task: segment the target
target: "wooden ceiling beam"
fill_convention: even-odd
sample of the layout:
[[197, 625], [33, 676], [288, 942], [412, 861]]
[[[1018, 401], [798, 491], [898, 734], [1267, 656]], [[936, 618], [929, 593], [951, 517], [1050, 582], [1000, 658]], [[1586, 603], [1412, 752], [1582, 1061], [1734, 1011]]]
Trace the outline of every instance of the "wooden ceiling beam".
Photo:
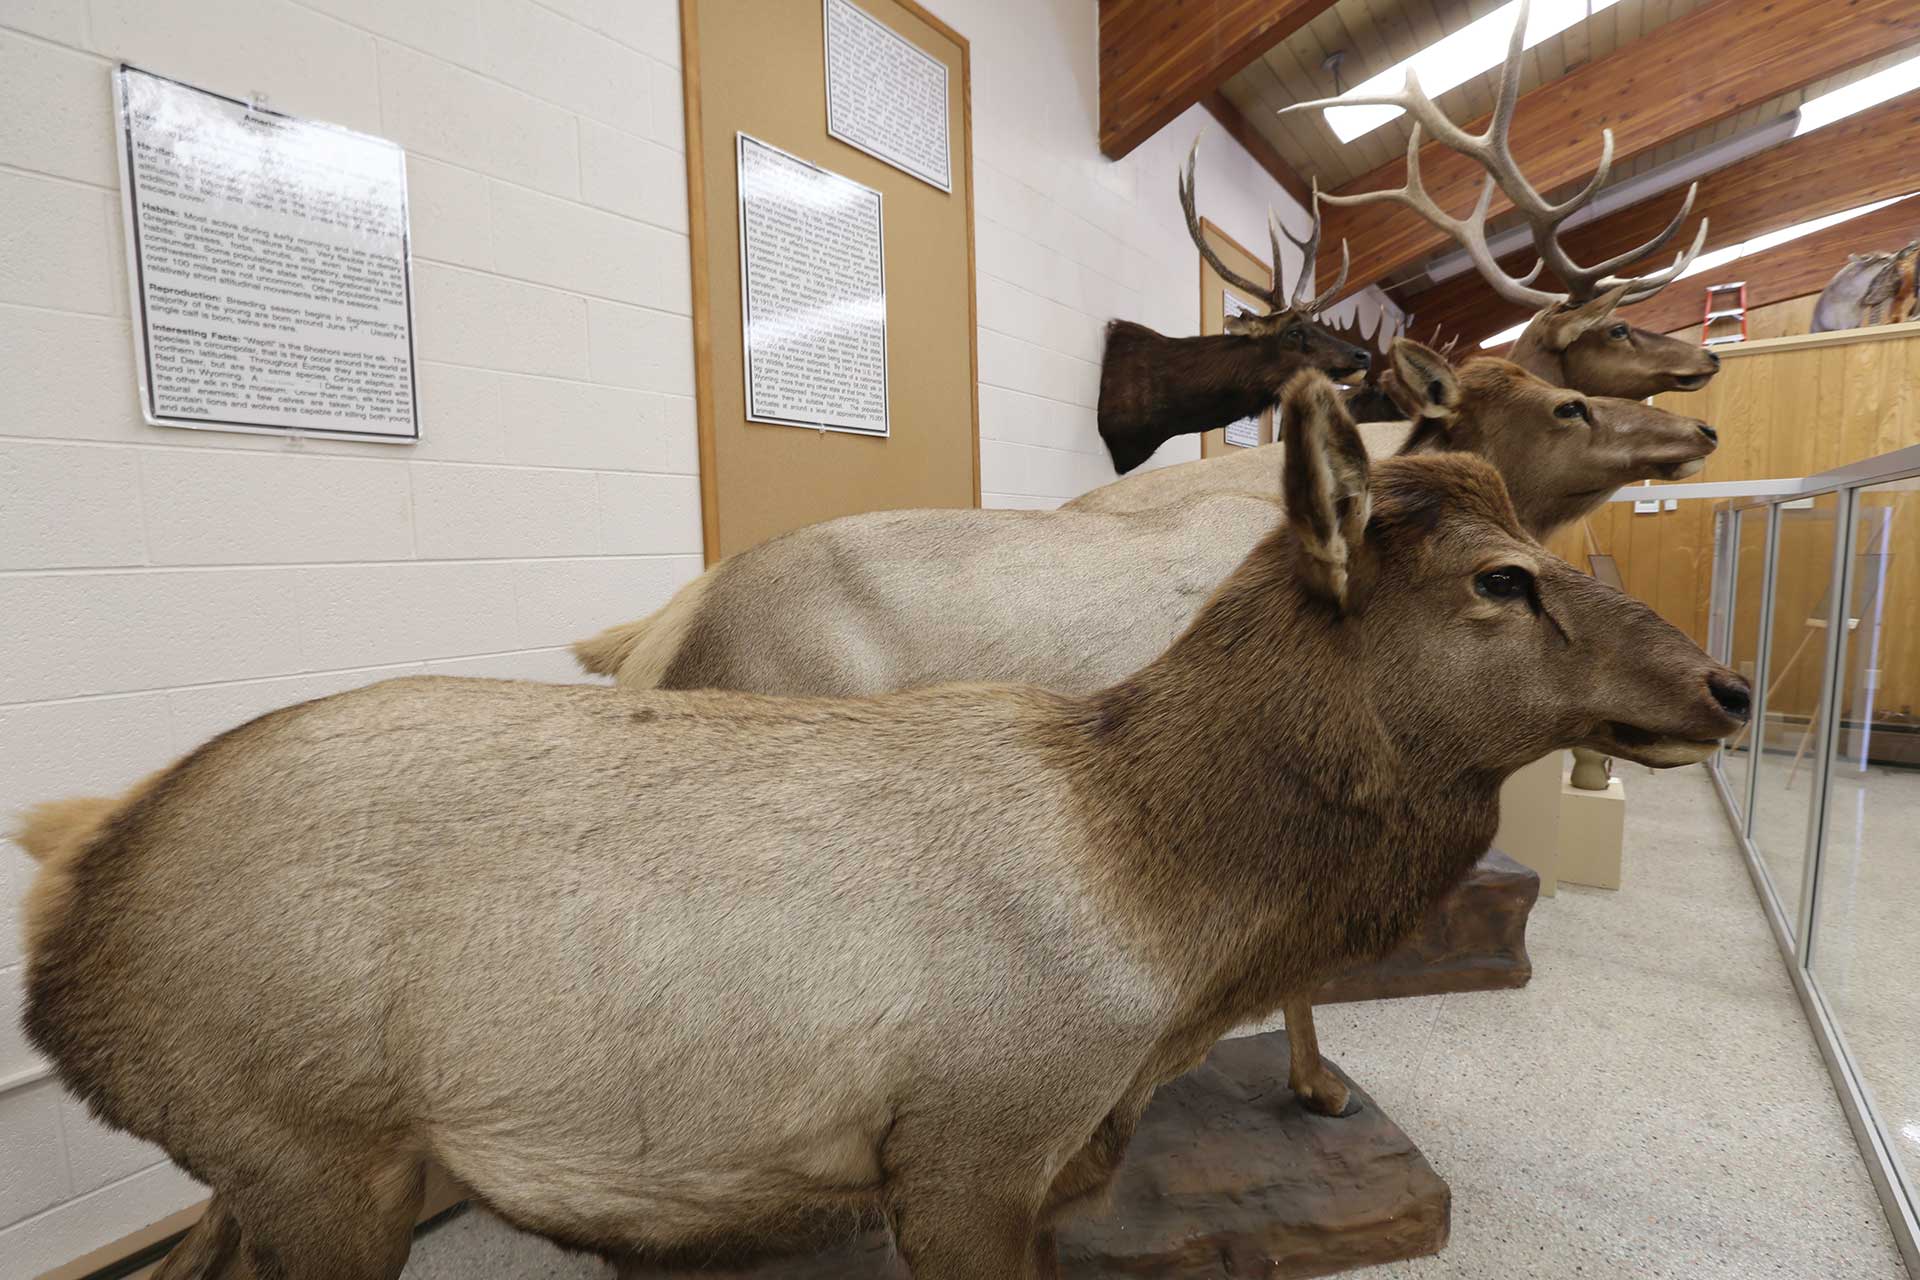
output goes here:
[[[1906, 0], [1715, 0], [1520, 98], [1511, 132], [1512, 150], [1528, 179], [1542, 192], [1591, 176], [1599, 156], [1603, 128], [1612, 128], [1619, 161], [1920, 40], [1920, 4]], [[1354, 251], [1349, 286], [1358, 289], [1413, 266], [1452, 243], [1444, 234], [1397, 204], [1328, 210], [1320, 271], [1337, 270], [1340, 239], [1346, 238]], [[1464, 216], [1477, 197], [1485, 173], [1474, 161], [1431, 142], [1419, 154], [1423, 184], [1441, 207]], [[1397, 188], [1406, 180], [1404, 156], [1338, 188], [1338, 194]], [[1492, 207], [1495, 214], [1513, 206], [1497, 193]], [[1484, 115], [1468, 127], [1478, 133], [1489, 119]]]
[[[1920, 172], [1912, 163], [1913, 139], [1920, 136], [1920, 91], [1915, 91], [1756, 155], [1704, 178], [1692, 219], [1710, 218], [1709, 251], [1804, 221], [1920, 189]], [[1439, 323], [1471, 345], [1528, 317], [1528, 310], [1498, 298], [1476, 272], [1469, 271], [1434, 288], [1401, 298], [1422, 333]], [[1596, 262], [1650, 239], [1671, 218], [1677, 196], [1671, 192], [1567, 232], [1561, 239], [1575, 261]], [[1530, 248], [1502, 259], [1509, 272], [1521, 275], [1533, 262]], [[1665, 291], [1698, 294], [1708, 281], [1696, 275]], [[1753, 276], [1746, 266], [1731, 263], [1714, 275]], [[1685, 240], [1693, 230], [1691, 222], [1675, 240]], [[1657, 256], [1643, 266], [1664, 265]]]
[[1697, 336], [1702, 318], [1704, 285], [1726, 278], [1746, 281], [1749, 310], [1821, 292], [1846, 262], [1848, 253], [1898, 249], [1920, 234], [1920, 201], [1907, 200], [1738, 261], [1708, 280], [1698, 276], [1688, 282], [1699, 286], [1698, 290], [1677, 285], [1636, 306], [1619, 310], [1618, 316], [1642, 328], [1665, 333], [1688, 331]]
[[1335, 0], [1101, 0], [1099, 15], [1100, 63], [1100, 148], [1107, 157], [1119, 160], [1188, 108], [1194, 106], [1261, 55], [1332, 6]]
[[1217, 89], [1202, 99], [1202, 105], [1223, 127], [1274, 179], [1303, 209], [1308, 207], [1311, 197], [1311, 188], [1287, 163], [1270, 141], [1257, 130], [1233, 102]]

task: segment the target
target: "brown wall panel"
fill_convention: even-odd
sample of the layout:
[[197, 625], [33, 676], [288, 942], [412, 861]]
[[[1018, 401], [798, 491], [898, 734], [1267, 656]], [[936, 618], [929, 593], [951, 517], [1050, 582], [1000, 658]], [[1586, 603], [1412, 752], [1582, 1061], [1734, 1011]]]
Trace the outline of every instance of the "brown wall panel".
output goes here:
[[[979, 482], [969, 65], [967, 41], [909, 0], [860, 0], [860, 8], [948, 66], [952, 193], [948, 194], [827, 134], [822, 4], [749, 0], [682, 0], [695, 317], [695, 350], [706, 554], [710, 563], [797, 527], [852, 513], [891, 508], [978, 506]], [[882, 192], [891, 436], [884, 438], [749, 422], [745, 418], [735, 133], [742, 132]]]

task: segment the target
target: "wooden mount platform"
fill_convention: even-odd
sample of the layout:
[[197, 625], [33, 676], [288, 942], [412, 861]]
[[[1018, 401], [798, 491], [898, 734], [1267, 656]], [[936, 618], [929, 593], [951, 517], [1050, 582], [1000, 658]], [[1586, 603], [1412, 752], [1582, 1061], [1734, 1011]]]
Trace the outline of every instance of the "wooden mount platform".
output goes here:
[[[1064, 1280], [1152, 1277], [1174, 1280], [1244, 1276], [1273, 1280], [1314, 1277], [1437, 1252], [1446, 1244], [1450, 1226], [1450, 1191], [1403, 1132], [1348, 1078], [1365, 1109], [1343, 1120], [1312, 1115], [1297, 1104], [1287, 1086], [1288, 1054], [1284, 1032], [1220, 1042], [1199, 1068], [1160, 1090], [1143, 1118], [1116, 1180], [1108, 1209], [1069, 1221], [1059, 1230], [1059, 1276]], [[745, 1271], [695, 1272], [622, 1268], [623, 1280], [726, 1275], [742, 1280], [907, 1280], [908, 1273], [884, 1232], [875, 1232], [828, 1253], [769, 1262]]]
[[1495, 849], [1483, 856], [1465, 881], [1440, 902], [1415, 934], [1383, 959], [1331, 979], [1315, 995], [1316, 1004], [1522, 987], [1530, 980], [1532, 970], [1525, 939], [1528, 916], [1540, 892], [1539, 875]]

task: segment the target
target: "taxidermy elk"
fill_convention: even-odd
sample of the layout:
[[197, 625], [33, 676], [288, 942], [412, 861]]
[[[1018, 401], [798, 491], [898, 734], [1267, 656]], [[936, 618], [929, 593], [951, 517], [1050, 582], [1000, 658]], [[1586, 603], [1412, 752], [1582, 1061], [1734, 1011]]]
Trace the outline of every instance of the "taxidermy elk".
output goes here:
[[1916, 297], [1916, 264], [1920, 262], [1920, 239], [1896, 251], [1849, 255], [1848, 262], [1824, 289], [1816, 302], [1810, 332], [1823, 332], [1904, 322], [1914, 317]]
[[1502, 778], [1550, 750], [1581, 742], [1660, 768], [1702, 761], [1747, 716], [1748, 686], [1649, 609], [1550, 556], [1521, 529], [1493, 467], [1466, 454], [1369, 462], [1328, 381], [1309, 371], [1285, 392], [1287, 510], [1165, 654], [1120, 682], [1078, 697], [1019, 687], [951, 686], [850, 703], [430, 677], [400, 679], [273, 712], [208, 743], [113, 807], [67, 806], [29, 818], [25, 847], [42, 862], [28, 902], [25, 1027], [65, 1082], [106, 1122], [160, 1146], [215, 1194], [159, 1278], [247, 1273], [296, 1280], [392, 1280], [403, 1268], [430, 1158], [511, 1222], [573, 1246], [646, 1260], [725, 1259], [807, 1243], [882, 1215], [916, 1280], [1033, 1280], [1052, 1267], [1049, 1224], [1105, 1187], [1154, 1088], [1196, 1065], [1219, 1037], [1322, 977], [1392, 945], [1467, 871], [1494, 834]]
[[[957, 510], [876, 512], [812, 525], [736, 555], [689, 584], [653, 616], [609, 630], [574, 647], [584, 667], [630, 687], [713, 688], [786, 695], [864, 696], [954, 680], [1021, 681], [1072, 693], [1090, 692], [1137, 668], [1166, 646], [1272, 522], [1281, 445], [1131, 476], [1111, 490], [1197, 472], [1223, 480], [1142, 513]], [[1418, 429], [1369, 427], [1386, 450], [1474, 449], [1512, 473], [1521, 526], [1538, 537], [1598, 506], [1620, 484], [1697, 466], [1715, 440], [1699, 421], [1628, 401], [1612, 405], [1548, 384], [1501, 360], [1474, 362], [1462, 384], [1438, 354], [1402, 339], [1392, 347], [1393, 382], [1422, 396], [1407, 403]], [[1340, 1114], [1349, 1104], [1345, 1086], [1318, 1060], [1308, 992], [1287, 1010], [1294, 1092], [1315, 1111]], [[1229, 463], [1244, 469], [1223, 477], [1216, 469]]]
[[[1273, 284], [1261, 284], [1230, 269], [1207, 242], [1195, 208], [1194, 185], [1199, 138], [1195, 139], [1179, 179], [1179, 196], [1190, 235], [1203, 258], [1224, 281], [1248, 295], [1266, 300], [1268, 315], [1227, 316], [1224, 334], [1171, 338], [1131, 321], [1116, 320], [1108, 324], [1097, 412], [1098, 429], [1118, 474], [1131, 471], [1173, 437], [1212, 430], [1266, 411], [1293, 374], [1309, 366], [1339, 377], [1364, 372], [1371, 364], [1370, 353], [1333, 335], [1311, 318], [1336, 295], [1346, 279], [1344, 269], [1332, 288], [1315, 298], [1308, 293], [1320, 233], [1317, 207], [1308, 241], [1295, 241], [1269, 208], [1268, 224], [1274, 267]], [[1280, 242], [1284, 237], [1305, 253], [1305, 266], [1289, 298], [1281, 272]]]
[[[1453, 449], [1486, 456], [1501, 471], [1530, 531], [1543, 540], [1559, 527], [1589, 513], [1620, 486], [1646, 479], [1679, 480], [1698, 474], [1717, 445], [1718, 433], [1705, 423], [1632, 400], [1586, 395], [1550, 384], [1504, 359], [1477, 356], [1458, 367], [1458, 396], [1449, 404], [1431, 383], [1421, 404], [1399, 395], [1414, 420], [1405, 433], [1401, 452]], [[1088, 492], [1063, 505], [1063, 510], [1123, 512], [1148, 510], [1191, 497], [1224, 492], [1277, 493], [1278, 443], [1137, 473]], [[1400, 377], [1398, 360], [1382, 381], [1394, 387]]]
[[[1662, 248], [1682, 228], [1693, 206], [1698, 184], [1690, 187], [1678, 213], [1662, 231], [1648, 241], [1592, 266], [1575, 262], [1558, 239], [1563, 223], [1593, 200], [1610, 175], [1614, 144], [1611, 130], [1604, 131], [1601, 160], [1590, 182], [1561, 203], [1550, 202], [1527, 180], [1510, 151], [1509, 136], [1518, 96], [1528, 5], [1522, 4], [1514, 26], [1493, 113], [1484, 132], [1471, 134], [1451, 120], [1421, 88], [1411, 68], [1399, 94], [1310, 101], [1283, 108], [1282, 113], [1352, 105], [1378, 105], [1402, 108], [1414, 121], [1407, 152], [1407, 179], [1401, 188], [1341, 196], [1322, 194], [1318, 199], [1338, 207], [1390, 202], [1410, 209], [1458, 242], [1498, 296], [1537, 312], [1509, 351], [1509, 359], [1548, 382], [1588, 393], [1637, 400], [1664, 392], [1699, 390], [1718, 372], [1719, 357], [1695, 343], [1637, 327], [1614, 317], [1615, 308], [1647, 300], [1685, 272], [1704, 244], [1709, 225], [1704, 217], [1692, 242], [1667, 269], [1626, 279], [1613, 274]], [[1477, 204], [1466, 218], [1457, 218], [1440, 208], [1422, 184], [1418, 154], [1427, 132], [1445, 146], [1476, 161], [1487, 172]], [[1539, 262], [1525, 277], [1515, 278], [1500, 267], [1487, 241], [1486, 224], [1494, 189], [1500, 189], [1525, 219]], [[1566, 286], [1557, 293], [1532, 284], [1544, 266]]]

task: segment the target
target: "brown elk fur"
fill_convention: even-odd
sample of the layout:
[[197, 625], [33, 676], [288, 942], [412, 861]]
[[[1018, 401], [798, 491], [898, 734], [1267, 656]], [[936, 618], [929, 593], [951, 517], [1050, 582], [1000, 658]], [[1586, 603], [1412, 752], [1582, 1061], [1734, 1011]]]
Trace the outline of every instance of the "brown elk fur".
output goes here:
[[1175, 436], [1205, 432], [1259, 414], [1275, 404], [1282, 388], [1302, 368], [1320, 369], [1336, 376], [1364, 370], [1371, 361], [1367, 351], [1341, 340], [1305, 316], [1289, 311], [1273, 316], [1247, 317], [1241, 332], [1172, 339], [1134, 322], [1115, 320], [1108, 325], [1096, 419], [1117, 473], [1128, 473]]
[[1744, 683], [1646, 608], [1552, 558], [1520, 530], [1496, 471], [1458, 454], [1368, 464], [1329, 387], [1308, 374], [1287, 394], [1289, 518], [1253, 550], [1169, 651], [1130, 678], [1081, 698], [1011, 687], [953, 686], [843, 703], [438, 678], [401, 679], [271, 713], [206, 744], [86, 837], [27, 961], [27, 1034], [102, 1119], [160, 1146], [215, 1191], [214, 1217], [193, 1246], [215, 1257], [230, 1229], [254, 1274], [292, 1280], [392, 1280], [405, 1260], [424, 1161], [434, 1159], [514, 1221], [580, 1247], [654, 1257], [721, 1256], [885, 1215], [917, 1280], [1034, 1280], [1042, 1225], [1105, 1183], [1154, 1087], [1191, 1067], [1221, 1034], [1344, 966], [1392, 947], [1487, 847], [1503, 776], [1549, 750], [1578, 742], [1661, 767], [1702, 759], [1744, 716]]

